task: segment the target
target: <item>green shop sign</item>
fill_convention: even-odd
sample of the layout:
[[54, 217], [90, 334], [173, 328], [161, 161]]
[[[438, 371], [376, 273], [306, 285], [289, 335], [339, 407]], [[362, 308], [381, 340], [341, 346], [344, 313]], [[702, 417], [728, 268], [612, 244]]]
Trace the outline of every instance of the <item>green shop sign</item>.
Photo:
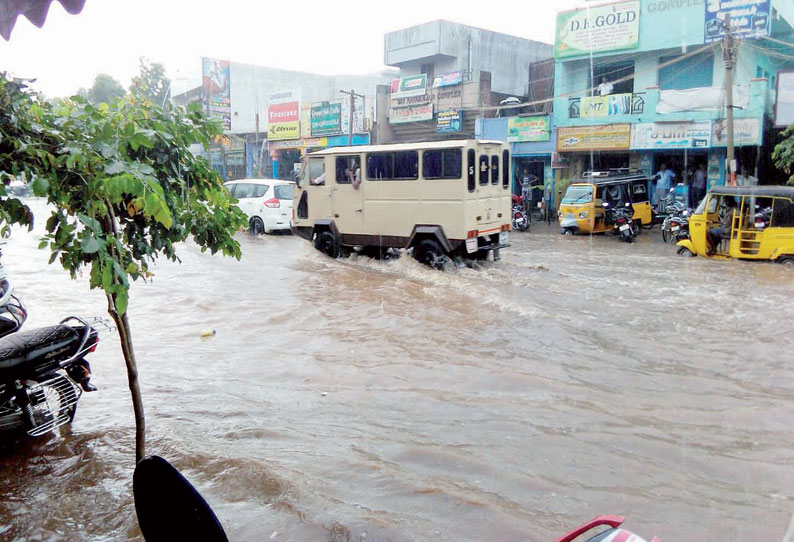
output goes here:
[[331, 135], [337, 135], [342, 133], [342, 105], [341, 101], [326, 101], [321, 103], [312, 104], [310, 112], [311, 134], [312, 137], [319, 137]]
[[550, 131], [549, 116], [544, 116], [540, 117], [508, 117], [507, 142], [536, 142], [549, 141], [550, 137]]
[[597, 53], [635, 48], [638, 46], [640, 5], [638, 0], [631, 1], [558, 13], [554, 54], [555, 58], [560, 58], [585, 55], [591, 52]]

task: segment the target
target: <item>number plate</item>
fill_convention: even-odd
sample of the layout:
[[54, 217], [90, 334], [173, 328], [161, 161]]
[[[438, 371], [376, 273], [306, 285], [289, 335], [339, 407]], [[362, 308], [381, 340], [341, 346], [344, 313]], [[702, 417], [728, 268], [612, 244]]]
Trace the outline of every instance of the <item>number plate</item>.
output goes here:
[[624, 231], [628, 230], [630, 226], [628, 224], [624, 224], [619, 227], [620, 231]]
[[680, 226], [672, 226], [671, 229], [671, 231], [675, 232], [680, 230]]
[[501, 244], [505, 244], [509, 243], [509, 232], [505, 231], [504, 232], [500, 232], [499, 239], [499, 243]]
[[478, 247], [478, 241], [476, 237], [474, 238], [470, 238], [466, 240], [466, 244], [467, 252], [470, 253], [476, 252]]
[[574, 217], [573, 213], [566, 213], [565, 218], [570, 218], [570, 219], [574, 218]]

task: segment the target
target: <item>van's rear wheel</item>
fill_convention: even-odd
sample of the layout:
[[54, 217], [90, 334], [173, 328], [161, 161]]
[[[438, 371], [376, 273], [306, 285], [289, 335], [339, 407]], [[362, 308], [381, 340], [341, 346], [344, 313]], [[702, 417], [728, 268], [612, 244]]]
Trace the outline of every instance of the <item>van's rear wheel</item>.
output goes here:
[[440, 244], [436, 241], [432, 239], [423, 239], [413, 248], [413, 255], [416, 260], [432, 268], [440, 270], [444, 268], [447, 258]]

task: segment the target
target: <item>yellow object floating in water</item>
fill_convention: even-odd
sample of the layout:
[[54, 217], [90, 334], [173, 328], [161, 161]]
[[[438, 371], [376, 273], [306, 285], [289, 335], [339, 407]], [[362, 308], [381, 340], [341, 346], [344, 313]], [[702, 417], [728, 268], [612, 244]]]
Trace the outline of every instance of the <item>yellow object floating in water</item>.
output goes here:
[[205, 337], [204, 338], [212, 336], [216, 334], [216, 330], [212, 329], [208, 329], [210, 330], [203, 330], [201, 333], [201, 337]]

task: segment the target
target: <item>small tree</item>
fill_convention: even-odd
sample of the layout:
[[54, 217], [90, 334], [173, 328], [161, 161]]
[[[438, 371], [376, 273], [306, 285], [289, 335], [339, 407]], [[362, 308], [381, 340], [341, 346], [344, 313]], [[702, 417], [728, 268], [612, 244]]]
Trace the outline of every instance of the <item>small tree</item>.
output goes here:
[[103, 103], [111, 103], [115, 100], [124, 96], [126, 93], [123, 87], [117, 80], [110, 76], [105, 74], [100, 74], [95, 77], [92, 87], [87, 90], [81, 88], [78, 93], [86, 98], [91, 104], [96, 105]]
[[780, 143], [776, 145], [772, 154], [772, 158], [776, 166], [789, 176], [787, 183], [789, 185], [794, 185], [794, 125], [790, 125], [781, 135], [784, 139]]
[[171, 83], [170, 79], [166, 77], [164, 65], [157, 63], [151, 63], [149, 60], [142, 57], [140, 60], [140, 74], [132, 78], [132, 84], [129, 92], [141, 95], [147, 98], [156, 104], [163, 106], [168, 98], [170, 97]]
[[[149, 265], [158, 255], [177, 261], [176, 245], [190, 237], [205, 251], [218, 252], [240, 258], [240, 247], [232, 235], [247, 224], [245, 216], [236, 206], [209, 163], [188, 150], [192, 143], [208, 144], [211, 137], [221, 134], [221, 124], [204, 116], [199, 107], [165, 109], [139, 96], [129, 96], [109, 104], [91, 105], [80, 97], [48, 103], [26, 91], [24, 86], [0, 74], [0, 176], [24, 174], [31, 178], [34, 195], [46, 197], [54, 209], [46, 224], [46, 233], [39, 247], [51, 249], [51, 263], [57, 259], [73, 278], [84, 268], [90, 269], [90, 286], [105, 291], [110, 316], [115, 320], [126, 365], [136, 421], [136, 462], [145, 456], [145, 421], [130, 326], [127, 316], [130, 280], [150, 278]], [[28, 208], [0, 192], [0, 217], [6, 230], [10, 223], [32, 224]]]

